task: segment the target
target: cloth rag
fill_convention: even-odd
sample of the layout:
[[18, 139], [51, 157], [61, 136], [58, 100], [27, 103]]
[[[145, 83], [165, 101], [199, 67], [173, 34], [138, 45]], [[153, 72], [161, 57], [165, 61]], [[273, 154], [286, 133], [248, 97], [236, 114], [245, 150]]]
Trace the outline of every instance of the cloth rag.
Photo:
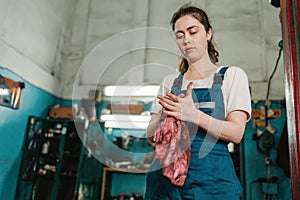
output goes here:
[[183, 186], [184, 183], [187, 176], [188, 167], [190, 162], [191, 152], [190, 143], [190, 139], [188, 127], [186, 123], [173, 117], [167, 116], [163, 116], [160, 120], [156, 128], [156, 131], [154, 136], [154, 140], [156, 144], [155, 149], [156, 155], [160, 162], [163, 166], [163, 175], [169, 178], [172, 184], [179, 186]]

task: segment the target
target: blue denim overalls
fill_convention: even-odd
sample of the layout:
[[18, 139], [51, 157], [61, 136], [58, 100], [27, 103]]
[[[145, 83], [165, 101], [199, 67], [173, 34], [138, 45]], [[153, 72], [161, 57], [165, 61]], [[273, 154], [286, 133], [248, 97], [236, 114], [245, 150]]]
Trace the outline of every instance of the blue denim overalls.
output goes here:
[[[146, 187], [145, 200], [181, 200], [185, 199], [198, 200], [237, 200], [240, 198], [242, 190], [234, 169], [233, 163], [227, 148], [227, 143], [212, 137], [199, 127], [188, 122], [191, 141], [191, 160], [189, 166], [187, 177], [183, 186], [179, 187], [172, 184], [166, 176], [165, 178], [162, 174], [161, 166], [158, 159], [155, 159], [146, 175]], [[215, 74], [213, 84], [211, 88], [197, 88], [193, 89], [193, 99], [196, 105], [200, 110], [213, 117], [225, 121], [225, 111], [222, 91], [221, 90], [224, 74], [228, 67], [223, 67], [219, 72]], [[181, 91], [182, 83], [184, 73], [181, 73], [175, 80], [171, 91], [176, 95], [187, 92], [185, 91]]]

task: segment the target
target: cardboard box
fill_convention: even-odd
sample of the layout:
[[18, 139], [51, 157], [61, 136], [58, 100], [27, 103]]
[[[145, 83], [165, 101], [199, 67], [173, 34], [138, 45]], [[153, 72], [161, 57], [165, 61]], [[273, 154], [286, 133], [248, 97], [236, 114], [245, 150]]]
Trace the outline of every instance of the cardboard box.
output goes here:
[[73, 114], [73, 110], [72, 107], [60, 106], [62, 107], [52, 107], [50, 110], [49, 116], [50, 118], [61, 119], [72, 119], [74, 118]]
[[112, 114], [141, 114], [144, 110], [144, 105], [142, 104], [109, 104], [108, 103], [107, 108], [110, 109]]

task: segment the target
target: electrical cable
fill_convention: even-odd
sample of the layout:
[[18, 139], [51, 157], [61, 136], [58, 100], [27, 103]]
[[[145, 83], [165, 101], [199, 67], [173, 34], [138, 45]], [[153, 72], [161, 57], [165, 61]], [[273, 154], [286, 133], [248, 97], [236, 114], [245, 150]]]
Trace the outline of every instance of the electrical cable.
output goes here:
[[282, 41], [280, 41], [278, 45], [280, 48], [278, 54], [278, 55], [274, 69], [270, 77], [269, 76], [268, 85], [266, 99], [267, 101], [269, 98], [270, 89], [271, 81], [278, 67], [278, 65], [281, 55], [283, 49], [282, 46]]
[[268, 104], [270, 89], [271, 81], [278, 67], [278, 65], [281, 55], [283, 47], [283, 41], [281, 40], [278, 44], [279, 48], [280, 47], [278, 55], [274, 69], [271, 75], [268, 80], [268, 84], [266, 98], [265, 107], [264, 105], [265, 109], [265, 125], [267, 128], [268, 124], [268, 109], [269, 105]]

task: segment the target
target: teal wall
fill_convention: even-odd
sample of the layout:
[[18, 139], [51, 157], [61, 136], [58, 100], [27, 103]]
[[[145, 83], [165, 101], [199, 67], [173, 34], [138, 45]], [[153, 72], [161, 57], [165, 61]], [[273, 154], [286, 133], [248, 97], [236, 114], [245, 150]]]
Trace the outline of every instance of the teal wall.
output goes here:
[[20, 81], [25, 83], [25, 87], [22, 92], [20, 108], [18, 109], [12, 109], [8, 107], [0, 106], [0, 179], [0, 199], [11, 200], [15, 199], [15, 194], [18, 176], [21, 160], [22, 146], [25, 134], [27, 124], [28, 116], [32, 115], [42, 117], [46, 117], [48, 113], [49, 107], [56, 104], [60, 104], [62, 100], [38, 88], [26, 81], [6, 68], [0, 67], [0, 74], [15, 81]]

